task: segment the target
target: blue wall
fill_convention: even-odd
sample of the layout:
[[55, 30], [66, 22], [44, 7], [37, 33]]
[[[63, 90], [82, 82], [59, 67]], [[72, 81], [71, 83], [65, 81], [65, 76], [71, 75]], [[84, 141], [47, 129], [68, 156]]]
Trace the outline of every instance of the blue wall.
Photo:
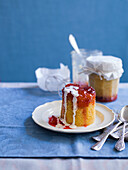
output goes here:
[[97, 49], [102, 50], [105, 54], [109, 54], [117, 56], [122, 58], [124, 66], [125, 72], [120, 80], [127, 83], [128, 77], [128, 8], [128, 0], [63, 0], [65, 1], [57, 0], [0, 0], [0, 81], [36, 81], [35, 77], [34, 70], [40, 67], [44, 67], [55, 68], [59, 67], [59, 63], [62, 62], [67, 65], [68, 65], [71, 70], [71, 63], [70, 52], [72, 49], [68, 41], [68, 36], [71, 32], [75, 35], [78, 41], [81, 48], [93, 49]]

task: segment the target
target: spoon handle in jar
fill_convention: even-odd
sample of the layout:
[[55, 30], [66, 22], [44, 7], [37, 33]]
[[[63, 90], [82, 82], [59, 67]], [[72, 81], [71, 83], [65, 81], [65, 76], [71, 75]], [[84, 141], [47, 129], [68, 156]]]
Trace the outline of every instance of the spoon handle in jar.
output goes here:
[[112, 129], [111, 129], [107, 132], [105, 134], [102, 138], [101, 140], [91, 147], [93, 150], [99, 151], [102, 147], [110, 134], [114, 132], [113, 131], [121, 124], [121, 121], [120, 121], [115, 125], [114, 125]]
[[72, 46], [76, 52], [80, 55], [82, 55], [79, 49], [74, 36], [71, 34], [69, 36], [69, 41]]

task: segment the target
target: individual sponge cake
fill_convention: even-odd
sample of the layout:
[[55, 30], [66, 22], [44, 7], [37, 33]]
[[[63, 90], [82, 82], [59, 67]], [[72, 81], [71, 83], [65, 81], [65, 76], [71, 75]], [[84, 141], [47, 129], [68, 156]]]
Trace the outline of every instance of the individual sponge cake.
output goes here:
[[89, 75], [89, 80], [90, 84], [94, 89], [95, 87], [96, 93], [96, 100], [102, 102], [110, 102], [116, 100], [117, 98], [118, 89], [119, 79], [108, 80], [104, 79], [103, 75], [102, 78], [102, 79], [96, 74], [93, 73]]
[[112, 56], [100, 56], [94, 57], [96, 56], [91, 56], [86, 59], [86, 69], [84, 70], [88, 70], [86, 72], [89, 76], [89, 83], [96, 91], [96, 100], [102, 102], [111, 102], [117, 99], [118, 90], [118, 86], [119, 82], [121, 76], [124, 71], [122, 67], [122, 60], [119, 58]]
[[95, 121], [95, 98], [96, 94], [94, 89], [92, 87], [88, 87], [88, 86], [83, 88], [76, 84], [67, 84], [62, 90], [62, 101], [61, 118], [65, 119], [64, 120], [64, 121], [73, 126], [87, 126], [91, 124]]

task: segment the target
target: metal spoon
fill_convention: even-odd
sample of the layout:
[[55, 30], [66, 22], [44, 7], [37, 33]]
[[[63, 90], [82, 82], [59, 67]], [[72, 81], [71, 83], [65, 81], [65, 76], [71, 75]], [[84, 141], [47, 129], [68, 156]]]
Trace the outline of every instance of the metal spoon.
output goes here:
[[[118, 126], [115, 130], [116, 131], [112, 131], [114, 132], [109, 135], [116, 139], [120, 139], [119, 138], [121, 135], [122, 130], [123, 126], [124, 125], [122, 125]], [[107, 131], [109, 131], [113, 126], [113, 124], [104, 129], [103, 133], [100, 134], [96, 136], [94, 136], [91, 138], [97, 141], [100, 141]], [[128, 123], [126, 123], [127, 129], [128, 132]]]
[[76, 41], [74, 36], [71, 34], [69, 36], [69, 41], [72, 46], [77, 53], [82, 56], [82, 55], [79, 49]]
[[[122, 122], [124, 122], [124, 120], [128, 120], [128, 114], [126, 114], [128, 111], [128, 106], [126, 106], [122, 108], [119, 114], [120, 116], [121, 114], [121, 119], [119, 116], [118, 119], [119, 117], [119, 122], [106, 132], [99, 142], [97, 142], [94, 146], [93, 144], [92, 149], [97, 150], [97, 151], [101, 149], [107, 139], [109, 135], [113, 133]], [[124, 139], [123, 136], [122, 138]]]
[[[112, 137], [116, 139], [119, 139], [122, 134], [123, 125], [121, 125], [119, 130], [117, 127], [118, 130], [117, 130], [111, 134]], [[126, 123], [125, 130], [125, 137], [128, 132], [128, 123]]]
[[119, 151], [121, 151], [125, 149], [125, 144], [124, 140], [125, 134], [125, 130], [126, 122], [128, 122], [128, 105], [127, 105], [123, 107], [120, 112], [118, 116], [118, 119], [122, 122], [124, 122], [121, 136], [120, 137], [115, 146], [115, 148]]
[[117, 127], [122, 123], [120, 120], [119, 122], [106, 132], [101, 139], [101, 140], [91, 147], [93, 150], [99, 151], [102, 147], [110, 134], [114, 132]]

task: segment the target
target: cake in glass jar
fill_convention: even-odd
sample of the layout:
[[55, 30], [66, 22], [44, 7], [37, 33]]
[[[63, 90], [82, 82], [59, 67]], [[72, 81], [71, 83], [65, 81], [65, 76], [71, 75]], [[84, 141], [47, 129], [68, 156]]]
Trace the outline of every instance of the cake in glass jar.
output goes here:
[[122, 60], [119, 58], [111, 56], [101, 56], [93, 57], [95, 56], [91, 56], [87, 58], [86, 65], [89, 75], [89, 83], [96, 91], [96, 100], [102, 102], [109, 102], [113, 101], [117, 99], [118, 90], [118, 86], [120, 78], [122, 75], [123, 71], [122, 64]]

